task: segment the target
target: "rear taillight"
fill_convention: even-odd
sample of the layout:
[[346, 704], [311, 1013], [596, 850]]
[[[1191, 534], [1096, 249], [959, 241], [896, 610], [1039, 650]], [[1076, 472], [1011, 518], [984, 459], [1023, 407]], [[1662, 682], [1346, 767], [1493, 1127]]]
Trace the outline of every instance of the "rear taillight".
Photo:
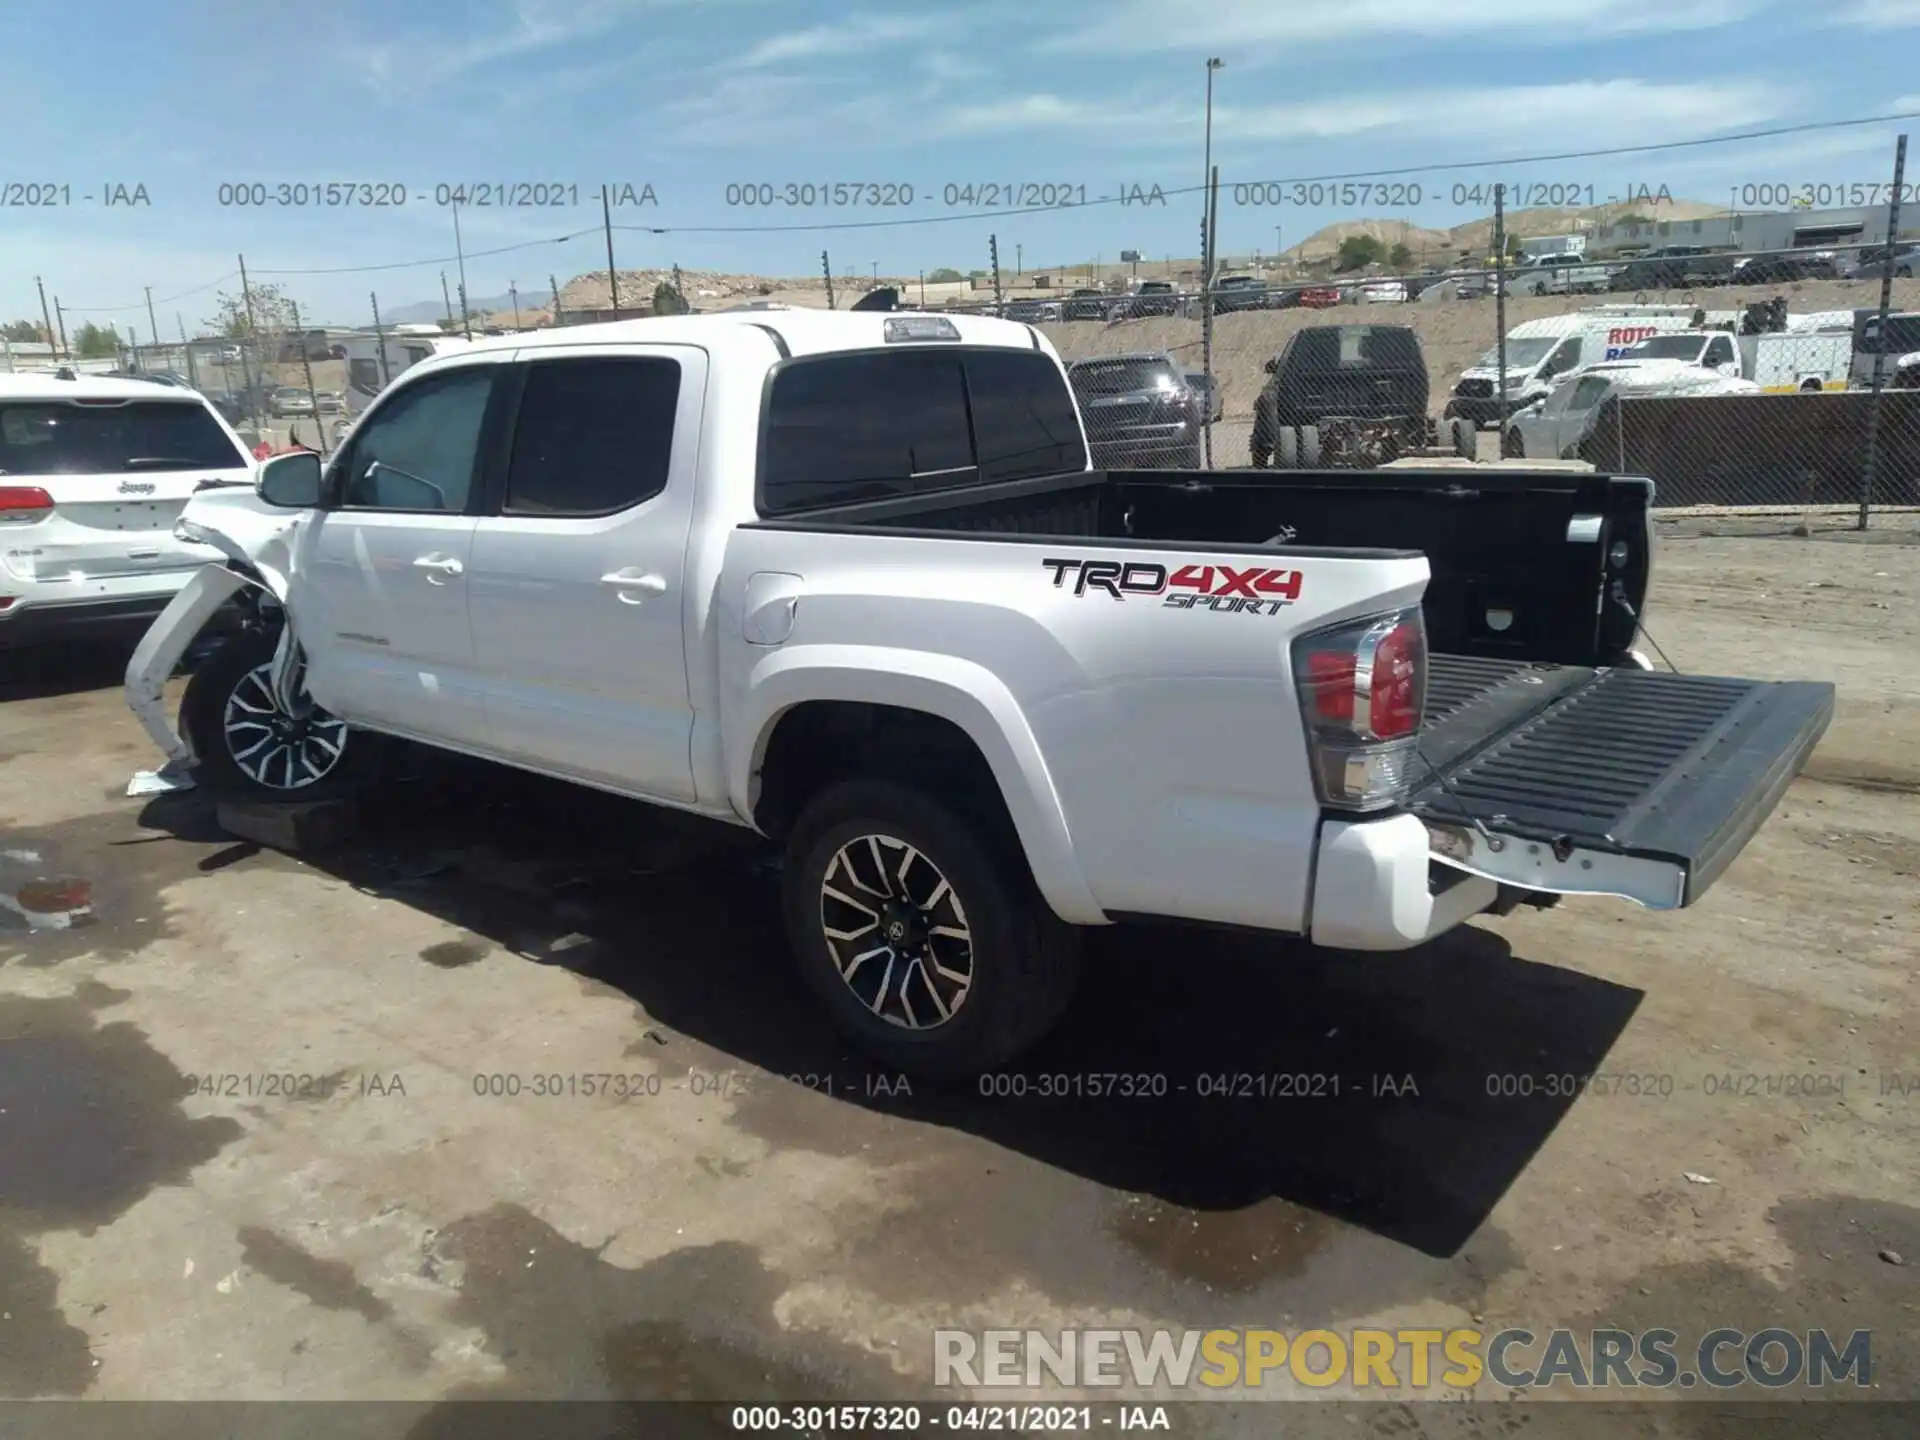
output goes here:
[[1424, 624], [1418, 608], [1341, 625], [1297, 638], [1293, 647], [1293, 667], [1317, 790], [1322, 803], [1346, 809], [1373, 810], [1397, 804], [1409, 789], [1423, 707], [1427, 663]]
[[37, 521], [51, 512], [54, 506], [53, 498], [46, 490], [37, 487], [0, 485], [0, 523]]

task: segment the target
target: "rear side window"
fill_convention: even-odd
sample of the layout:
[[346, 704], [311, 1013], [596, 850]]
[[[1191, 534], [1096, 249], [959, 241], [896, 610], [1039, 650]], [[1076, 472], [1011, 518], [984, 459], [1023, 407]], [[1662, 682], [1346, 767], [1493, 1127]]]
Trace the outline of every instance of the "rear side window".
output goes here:
[[56, 401], [0, 404], [0, 475], [119, 474], [246, 468], [250, 462], [200, 402], [161, 401], [97, 404]]
[[526, 515], [603, 515], [632, 506], [666, 489], [680, 384], [680, 363], [666, 357], [596, 357], [533, 362], [529, 370], [516, 421], [504, 508], [507, 513]]
[[1080, 393], [1091, 396], [1111, 396], [1152, 389], [1157, 385], [1179, 383], [1180, 375], [1168, 361], [1150, 359], [1125, 359], [1109, 361], [1093, 361], [1077, 363], [1070, 372], [1072, 385]]
[[1087, 458], [1072, 393], [1061, 382], [1058, 366], [1041, 352], [982, 349], [965, 354], [964, 365], [980, 479], [984, 482], [1013, 480], [1085, 469]]
[[1570, 398], [1568, 408], [1572, 410], [1584, 410], [1590, 408], [1602, 399], [1609, 387], [1609, 382], [1602, 376], [1587, 376], [1576, 382], [1576, 387]]

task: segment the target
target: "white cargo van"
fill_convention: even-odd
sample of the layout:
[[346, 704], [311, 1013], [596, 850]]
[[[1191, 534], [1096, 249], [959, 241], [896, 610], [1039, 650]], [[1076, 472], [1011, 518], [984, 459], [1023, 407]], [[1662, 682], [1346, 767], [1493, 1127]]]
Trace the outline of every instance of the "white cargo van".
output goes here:
[[1464, 417], [1481, 426], [1500, 423], [1515, 412], [1546, 396], [1558, 379], [1583, 372], [1594, 365], [1620, 359], [1630, 347], [1654, 335], [1690, 330], [1701, 320], [1701, 313], [1692, 305], [1599, 305], [1569, 314], [1522, 322], [1507, 333], [1507, 389], [1506, 415], [1500, 413], [1498, 348], [1491, 349], [1463, 373], [1448, 400], [1444, 415]]
[[1888, 314], [1883, 335], [1877, 312], [1862, 311], [1855, 331], [1851, 369], [1852, 389], [1871, 389], [1876, 354], [1882, 355], [1882, 387], [1889, 389], [1920, 388], [1920, 311]]

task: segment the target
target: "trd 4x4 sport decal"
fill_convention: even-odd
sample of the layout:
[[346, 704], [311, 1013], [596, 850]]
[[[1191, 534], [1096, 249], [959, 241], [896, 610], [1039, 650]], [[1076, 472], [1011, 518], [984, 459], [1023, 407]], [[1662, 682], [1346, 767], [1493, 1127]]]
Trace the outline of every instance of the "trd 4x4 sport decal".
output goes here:
[[1160, 597], [1165, 608], [1272, 615], [1299, 598], [1303, 576], [1297, 571], [1255, 565], [1187, 564], [1174, 571], [1158, 563], [1048, 558], [1041, 563], [1051, 574], [1055, 588], [1064, 588], [1071, 579], [1073, 595], [1081, 597], [1094, 590], [1118, 601], [1132, 596]]

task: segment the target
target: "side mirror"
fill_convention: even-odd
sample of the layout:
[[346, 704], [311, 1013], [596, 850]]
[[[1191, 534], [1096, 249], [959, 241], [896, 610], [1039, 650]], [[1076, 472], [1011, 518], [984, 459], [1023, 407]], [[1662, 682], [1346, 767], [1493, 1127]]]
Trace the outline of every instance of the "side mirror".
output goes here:
[[1276, 372], [1278, 367], [1278, 356], [1268, 358], [1264, 363], [1263, 368], [1264, 372], [1268, 374], [1272, 374]]
[[282, 508], [310, 508], [320, 504], [322, 471], [319, 454], [309, 451], [300, 451], [274, 457], [261, 464], [256, 481], [256, 491], [266, 503]]

